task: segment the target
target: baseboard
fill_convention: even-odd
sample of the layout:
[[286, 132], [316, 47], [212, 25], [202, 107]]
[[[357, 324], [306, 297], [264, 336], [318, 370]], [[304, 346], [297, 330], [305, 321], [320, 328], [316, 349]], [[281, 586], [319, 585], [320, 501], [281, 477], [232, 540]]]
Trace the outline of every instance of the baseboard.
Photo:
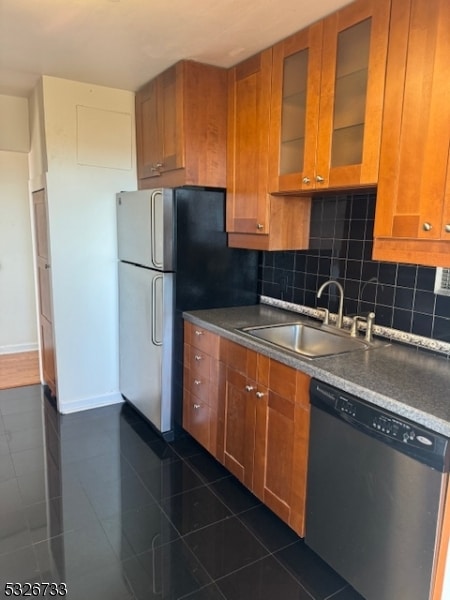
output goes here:
[[38, 351], [38, 343], [25, 343], [27, 344], [4, 345], [0, 346], [0, 355], [5, 354], [14, 354], [18, 353]]
[[118, 393], [107, 394], [99, 396], [66, 402], [62, 403], [58, 396], [58, 411], [63, 414], [69, 414], [115, 404], [124, 402], [122, 396], [119, 391]]

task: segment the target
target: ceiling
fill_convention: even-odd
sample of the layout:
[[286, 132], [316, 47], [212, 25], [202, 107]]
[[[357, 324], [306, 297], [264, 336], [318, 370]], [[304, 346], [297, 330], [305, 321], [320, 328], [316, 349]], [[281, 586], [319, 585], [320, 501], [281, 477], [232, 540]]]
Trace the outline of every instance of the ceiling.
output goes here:
[[187, 58], [220, 66], [229, 67], [348, 3], [349, 0], [175, 0], [168, 1], [139, 0], [0, 0], [0, 95], [28, 96], [41, 74], [134, 91], [156, 75], [180, 59]]

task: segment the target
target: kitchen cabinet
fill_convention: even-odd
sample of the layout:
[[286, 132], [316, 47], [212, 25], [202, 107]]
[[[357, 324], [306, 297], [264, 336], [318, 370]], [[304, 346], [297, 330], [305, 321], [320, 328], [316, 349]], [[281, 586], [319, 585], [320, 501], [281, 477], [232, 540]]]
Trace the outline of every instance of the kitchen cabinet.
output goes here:
[[226, 101], [227, 79], [226, 70], [221, 68], [185, 60], [171, 67], [139, 90], [136, 95], [136, 122], [137, 166], [139, 190], [162, 186], [198, 185], [216, 187], [226, 187], [226, 124], [227, 114]]
[[390, 0], [358, 0], [274, 46], [271, 106], [269, 169], [270, 192], [314, 191], [376, 185], [378, 173], [385, 71], [390, 15]]
[[450, 263], [450, 125], [450, 71], [449, 67], [450, 45], [450, 3], [446, 0], [435, 0], [431, 3], [421, 0], [392, 0], [392, 18], [387, 66], [385, 107], [383, 121], [380, 168], [375, 221], [373, 259], [447, 267]]
[[223, 408], [218, 409], [223, 416], [223, 426], [218, 433], [218, 457], [228, 469], [258, 497], [301, 536], [304, 536], [304, 513], [306, 488], [307, 454], [309, 435], [309, 377], [294, 369], [230, 341], [222, 340], [221, 361], [223, 365], [222, 389], [219, 395], [219, 403], [223, 401]]
[[274, 250], [303, 249], [308, 247], [309, 237], [310, 199], [289, 197], [271, 196], [268, 192], [268, 177], [270, 110], [272, 65], [272, 49], [267, 49], [230, 69], [228, 73], [228, 133], [227, 156], [227, 228], [229, 246], [262, 250]]
[[185, 341], [184, 345], [183, 418], [183, 427], [202, 445], [215, 457], [217, 454], [218, 401], [219, 379], [219, 359], [220, 338], [206, 330], [186, 322], [184, 326]]

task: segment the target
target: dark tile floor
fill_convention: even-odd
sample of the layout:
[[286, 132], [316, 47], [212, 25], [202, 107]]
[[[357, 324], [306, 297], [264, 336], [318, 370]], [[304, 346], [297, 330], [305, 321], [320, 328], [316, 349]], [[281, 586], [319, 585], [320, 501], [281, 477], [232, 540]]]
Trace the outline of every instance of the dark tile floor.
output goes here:
[[63, 582], [67, 584], [69, 600], [149, 600], [153, 599], [226, 600], [362, 600], [360, 596], [306, 547], [303, 542], [198, 445], [189, 436], [166, 445], [128, 405], [117, 405], [64, 416], [58, 415], [38, 385], [0, 391], [0, 598], [4, 593], [6, 582]]

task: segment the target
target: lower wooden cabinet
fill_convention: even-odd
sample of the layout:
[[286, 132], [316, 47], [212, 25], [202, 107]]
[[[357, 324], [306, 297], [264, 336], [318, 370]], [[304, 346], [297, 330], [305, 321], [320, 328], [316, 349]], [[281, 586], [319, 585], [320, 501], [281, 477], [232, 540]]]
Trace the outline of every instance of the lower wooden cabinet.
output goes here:
[[[304, 536], [307, 463], [309, 436], [309, 376], [249, 349], [208, 332], [193, 337], [195, 329], [191, 324], [185, 323], [184, 428], [267, 506], [301, 536]], [[209, 345], [208, 365], [204, 350], [200, 353], [195, 344]]]
[[185, 322], [184, 367], [183, 426], [193, 437], [213, 455], [217, 458], [217, 437], [218, 421], [217, 408], [219, 384], [218, 380], [219, 372], [219, 360], [218, 362], [220, 338], [210, 332]]

